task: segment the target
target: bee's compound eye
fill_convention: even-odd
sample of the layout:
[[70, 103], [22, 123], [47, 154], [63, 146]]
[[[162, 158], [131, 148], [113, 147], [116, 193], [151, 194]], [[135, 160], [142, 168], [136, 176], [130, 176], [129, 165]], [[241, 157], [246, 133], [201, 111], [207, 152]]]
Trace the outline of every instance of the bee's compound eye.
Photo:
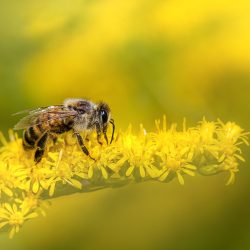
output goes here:
[[106, 111], [105, 110], [101, 110], [100, 115], [101, 113], [102, 121], [103, 123], [107, 123], [108, 117], [108, 115]]

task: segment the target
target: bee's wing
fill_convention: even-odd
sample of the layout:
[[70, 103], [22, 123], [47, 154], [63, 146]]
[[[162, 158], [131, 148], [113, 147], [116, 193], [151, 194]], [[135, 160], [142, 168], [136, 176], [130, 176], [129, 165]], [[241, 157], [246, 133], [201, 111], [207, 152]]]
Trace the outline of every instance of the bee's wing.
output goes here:
[[51, 110], [57, 108], [65, 109], [65, 106], [61, 105], [53, 105], [55, 106], [50, 106], [35, 108], [34, 110], [34, 108], [23, 110], [13, 114], [11, 115], [14, 116], [24, 114], [26, 113], [31, 114], [43, 112], [48, 112], [46, 111]]
[[[34, 109], [35, 110], [22, 111], [15, 114], [19, 114], [23, 113], [28, 112], [29, 114], [21, 119], [14, 127], [14, 131], [15, 130], [25, 129], [36, 125], [47, 123], [52, 120], [57, 119], [58, 119], [58, 114], [61, 119], [74, 116], [77, 116], [77, 112], [73, 110], [70, 110], [63, 106], [49, 106], [49, 107]], [[42, 118], [44, 117], [40, 115], [46, 113], [47, 113], [51, 114], [50, 118], [48, 119]]]

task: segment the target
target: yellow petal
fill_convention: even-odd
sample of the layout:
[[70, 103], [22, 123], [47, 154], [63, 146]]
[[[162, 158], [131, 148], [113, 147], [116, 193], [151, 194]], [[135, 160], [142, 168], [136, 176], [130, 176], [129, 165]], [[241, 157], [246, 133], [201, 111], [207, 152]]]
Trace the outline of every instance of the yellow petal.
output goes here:
[[242, 137], [241, 138], [241, 139], [245, 144], [249, 146], [249, 142], [247, 141], [248, 140]]
[[39, 215], [35, 212], [34, 212], [30, 214], [26, 216], [25, 215], [25, 219], [30, 219], [35, 218]]
[[53, 196], [54, 192], [55, 192], [55, 188], [56, 182], [53, 182], [50, 187], [49, 190], [49, 196]]
[[13, 226], [10, 231], [9, 234], [9, 238], [12, 239], [14, 237], [15, 233], [15, 226]]
[[28, 213], [30, 209], [30, 207], [26, 205], [27, 206], [22, 206], [22, 214], [24, 215]]
[[46, 180], [40, 180], [40, 184], [43, 189], [48, 189], [49, 183], [53, 180], [51, 177], [51, 179], [44, 181]]
[[148, 174], [151, 178], [157, 178], [159, 176], [159, 172], [158, 169], [147, 167], [146, 170]]
[[0, 225], [0, 229], [9, 223], [7, 222], [1, 222]]
[[241, 156], [237, 154], [234, 154], [235, 157], [244, 162], [245, 162], [245, 159]]
[[48, 155], [52, 160], [57, 161], [58, 159], [58, 153], [48, 152]]
[[46, 212], [42, 209], [40, 208], [39, 212], [40, 211], [42, 215], [42, 216], [46, 217]]
[[32, 190], [34, 193], [37, 193], [39, 189], [39, 183], [40, 182], [36, 181], [33, 183]]
[[194, 156], [194, 152], [192, 151], [191, 150], [188, 154], [187, 160], [190, 162], [192, 161]]
[[16, 204], [13, 204], [13, 210], [15, 214], [17, 212], [17, 208]]
[[212, 164], [214, 165], [210, 165], [204, 166], [199, 167], [199, 173], [203, 174], [204, 175], [212, 175], [218, 173], [220, 171], [221, 171], [220, 165]]
[[218, 162], [223, 162], [225, 158], [226, 155], [224, 153], [219, 157]]
[[108, 174], [105, 168], [103, 167], [101, 167], [102, 174], [105, 179], [108, 179]]
[[10, 204], [8, 203], [6, 203], [4, 204], [6, 209], [12, 214], [13, 212], [13, 210]]
[[177, 173], [178, 180], [181, 185], [184, 185], [184, 180], [182, 176], [179, 172], [175, 172]]
[[2, 132], [0, 132], [0, 141], [4, 146], [8, 144], [8, 143]]
[[77, 180], [73, 179], [70, 180], [73, 186], [79, 189], [83, 188], [82, 187], [82, 183]]
[[77, 173], [75, 174], [83, 179], [87, 177], [85, 173]]
[[182, 171], [183, 172], [191, 176], [195, 176], [195, 172], [194, 172], [190, 170], [186, 169], [183, 168]]
[[159, 178], [160, 181], [165, 181], [165, 180], [169, 174], [170, 173], [170, 169], [169, 169], [163, 173]]
[[93, 166], [90, 166], [88, 172], [88, 178], [91, 179], [93, 175]]
[[190, 164], [186, 164], [188, 165], [184, 165], [186, 166], [184, 167], [192, 170], [196, 170], [198, 168], [195, 166]]
[[126, 176], [130, 176], [132, 173], [134, 169], [134, 166], [132, 165], [127, 169], [126, 174]]
[[2, 190], [5, 194], [11, 197], [13, 196], [13, 192], [8, 188], [7, 187], [3, 187]]
[[146, 175], [145, 170], [143, 166], [140, 166], [139, 169], [141, 177], [143, 177], [144, 179], [145, 175]]
[[5, 214], [2, 212], [0, 212], [0, 219], [2, 220], [3, 219], [7, 219], [8, 220], [9, 219], [9, 215]]
[[183, 147], [185, 148], [181, 149], [180, 154], [182, 156], [186, 154], [189, 150], [189, 147]]
[[230, 171], [230, 176], [226, 184], [227, 185], [234, 184], [235, 180], [235, 173], [232, 171]]

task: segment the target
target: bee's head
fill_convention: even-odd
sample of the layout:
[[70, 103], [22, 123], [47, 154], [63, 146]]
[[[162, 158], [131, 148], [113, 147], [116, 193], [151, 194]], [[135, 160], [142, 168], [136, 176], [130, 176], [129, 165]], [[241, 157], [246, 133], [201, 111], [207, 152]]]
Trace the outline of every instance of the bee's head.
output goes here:
[[[99, 120], [100, 126], [101, 124], [101, 129], [105, 136], [106, 139], [106, 134], [109, 121], [113, 126], [113, 128], [112, 135], [110, 143], [112, 143], [114, 132], [114, 130], [115, 128], [113, 119], [111, 119], [111, 114], [109, 106], [105, 103], [104, 102], [100, 102], [97, 107], [97, 113]], [[107, 142], [107, 139], [106, 140]]]
[[103, 127], [107, 125], [110, 119], [110, 110], [109, 106], [105, 103], [102, 102], [98, 104], [97, 109], [97, 114], [99, 118], [100, 123]]

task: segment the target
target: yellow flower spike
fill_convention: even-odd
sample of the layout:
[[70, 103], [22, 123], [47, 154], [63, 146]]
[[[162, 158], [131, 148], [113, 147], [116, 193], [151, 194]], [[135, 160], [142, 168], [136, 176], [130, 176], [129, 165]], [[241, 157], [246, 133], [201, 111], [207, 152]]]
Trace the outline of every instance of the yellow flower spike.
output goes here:
[[8, 143], [2, 132], [0, 132], [0, 141], [2, 144], [2, 145], [6, 146]]
[[102, 146], [97, 142], [95, 133], [91, 134], [89, 140], [84, 142], [94, 160], [84, 155], [76, 141], [67, 134], [60, 136], [56, 143], [48, 142], [45, 155], [39, 164], [34, 164], [32, 152], [26, 152], [22, 146], [22, 139], [10, 130], [9, 135], [9, 143], [0, 132], [0, 140], [3, 145], [0, 149], [0, 227], [3, 232], [9, 231], [10, 238], [17, 233], [26, 220], [34, 218], [39, 214], [46, 215], [45, 211], [48, 207], [47, 201], [52, 198], [77, 192], [86, 192], [112, 186], [120, 186], [133, 181], [143, 181], [152, 180], [166, 182], [176, 178], [182, 186], [187, 175], [194, 177], [196, 173], [207, 175], [217, 174], [224, 171], [230, 175], [226, 185], [234, 183], [236, 174], [239, 170], [239, 162], [245, 161], [241, 150], [243, 144], [249, 145], [247, 137], [249, 133], [244, 132], [238, 125], [232, 122], [224, 123], [220, 121], [210, 122], [204, 118], [197, 126], [188, 128], [184, 118], [182, 130], [178, 132], [176, 123], [167, 125], [166, 115], [162, 121], [158, 120], [155, 121], [156, 128], [155, 132], [148, 132], [141, 124], [138, 133], [133, 133], [131, 124], [126, 131], [115, 135], [115, 139], [111, 145], [107, 145], [104, 141]]

